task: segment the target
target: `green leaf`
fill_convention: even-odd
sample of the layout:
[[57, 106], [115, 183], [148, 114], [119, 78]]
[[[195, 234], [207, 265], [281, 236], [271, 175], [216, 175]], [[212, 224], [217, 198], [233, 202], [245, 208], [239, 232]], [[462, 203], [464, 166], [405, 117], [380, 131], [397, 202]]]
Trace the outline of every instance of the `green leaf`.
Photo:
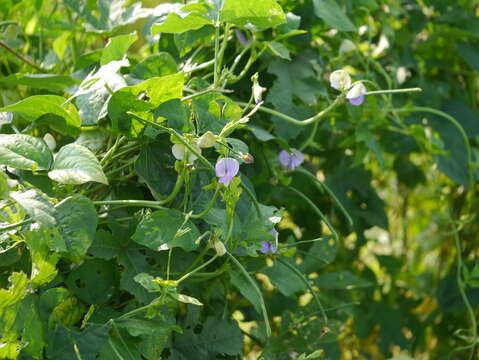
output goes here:
[[289, 51], [283, 44], [276, 42], [272, 41], [274, 42], [269, 42], [268, 45], [269, 49], [273, 52], [273, 54], [279, 57], [287, 60], [291, 60], [290, 54]]
[[0, 127], [7, 124], [11, 124], [13, 120], [13, 113], [9, 112], [0, 112]]
[[340, 31], [351, 32], [357, 31], [354, 25], [347, 16], [335, 0], [313, 0], [314, 8], [314, 13], [320, 18], [327, 24], [332, 27]]
[[342, 270], [337, 272], [332, 272], [320, 275], [314, 281], [320, 288], [331, 289], [349, 289], [369, 287], [375, 285], [370, 281], [359, 277], [353, 273], [347, 270]]
[[98, 230], [93, 243], [88, 252], [97, 258], [108, 260], [118, 256], [121, 249], [121, 245], [116, 238], [113, 238], [113, 235], [109, 232], [105, 230]]
[[297, 275], [285, 265], [279, 262], [275, 262], [273, 266], [261, 271], [269, 277], [273, 285], [277, 287], [282, 294], [286, 296], [292, 296], [297, 293], [305, 290], [306, 286], [303, 282], [299, 280]]
[[100, 164], [93, 153], [85, 147], [77, 144], [69, 144], [62, 147], [58, 153], [56, 154], [52, 169], [48, 174], [49, 177], [54, 180], [63, 184], [82, 184], [91, 181], [108, 184], [108, 181], [102, 169]]
[[[143, 117], [149, 117], [148, 113], [160, 104], [169, 100], [181, 98], [183, 93], [184, 77], [183, 73], [151, 78], [137, 85], [122, 88], [114, 93], [108, 104], [108, 113], [112, 122], [112, 126], [114, 130], [137, 136], [145, 125], [137, 120], [133, 119], [126, 113], [130, 111], [135, 113]], [[139, 94], [144, 94], [148, 96], [149, 102], [138, 99]]]
[[94, 239], [97, 223], [97, 215], [94, 206], [90, 200], [82, 196], [77, 195], [72, 197], [68, 197], [56, 206], [56, 217], [59, 230], [68, 251], [65, 256], [75, 262], [79, 262], [83, 258]]
[[34, 189], [29, 189], [31, 190], [12, 192], [10, 195], [27, 213], [32, 219], [42, 225], [47, 226], [53, 226], [56, 224], [55, 215], [55, 209], [53, 204], [45, 195]]
[[135, 32], [131, 33], [110, 38], [108, 42], [102, 52], [101, 60], [100, 61], [100, 65], [105, 65], [111, 61], [123, 59], [125, 56], [129, 47], [137, 40], [137, 36]]
[[102, 347], [106, 342], [108, 338], [108, 327], [101, 325], [90, 325], [87, 328], [80, 332], [68, 329], [62, 326], [57, 326], [52, 334], [50, 335], [46, 353], [49, 359], [62, 360], [66, 360], [79, 359], [75, 352], [75, 347], [81, 356], [81, 360], [97, 360], [97, 355]]
[[479, 52], [476, 47], [464, 43], [458, 45], [458, 52], [459, 54], [466, 62], [471, 68], [479, 72]]
[[100, 130], [89, 130], [87, 131], [82, 131], [82, 132], [75, 142], [76, 144], [81, 145], [87, 148], [93, 152], [99, 151], [106, 141], [108, 137], [106, 133]]
[[130, 75], [138, 79], [142, 79], [144, 80], [155, 77], [160, 77], [177, 73], [177, 65], [173, 57], [169, 53], [165, 52], [160, 52], [160, 53], [152, 55], [146, 58], [135, 66], [130, 73]]
[[8, 289], [0, 289], [0, 310], [17, 303], [21, 301], [27, 294], [26, 290], [29, 284], [28, 278], [26, 274], [22, 272], [13, 272], [8, 279], [11, 285]]
[[164, 141], [159, 141], [152, 143], [145, 144], [142, 148], [138, 157], [135, 163], [135, 169], [138, 174], [147, 184], [155, 199], [159, 200], [169, 195], [172, 191], [176, 181], [177, 173], [174, 169], [173, 165], [175, 160], [171, 153], [171, 144], [166, 136], [160, 139]]
[[68, 276], [66, 282], [70, 290], [81, 300], [89, 304], [99, 305], [104, 303], [115, 293], [116, 277], [116, 272], [117, 270], [114, 263], [105, 261], [100, 259], [89, 259], [73, 270]]
[[210, 353], [216, 353], [233, 356], [241, 354], [243, 345], [243, 337], [236, 321], [209, 317], [204, 323], [201, 335]]
[[45, 123], [48, 125], [54, 130], [64, 135], [73, 136], [79, 133], [79, 128], [81, 124], [80, 118], [76, 109], [73, 104], [69, 103], [65, 104], [66, 99], [60, 96], [50, 95], [34, 95], [11, 105], [0, 108], [0, 112], [7, 111], [19, 113], [28, 121], [33, 121], [44, 115], [50, 114], [56, 116], [52, 117], [49, 117]]
[[122, 26], [135, 23], [139, 19], [154, 14], [154, 9], [147, 10], [141, 7], [141, 3], [134, 3], [124, 0], [102, 0], [98, 3], [95, 1], [80, 2], [76, 0], [65, 0], [65, 5], [87, 21], [82, 24], [88, 31], [96, 33], [110, 33]]
[[172, 128], [180, 132], [180, 133], [192, 131], [193, 129], [193, 125], [190, 120], [189, 108], [187, 104], [182, 104], [179, 99], [174, 99], [163, 103], [156, 109], [154, 115], [156, 121], [159, 118], [163, 118], [167, 119], [168, 127]]
[[155, 298], [155, 294], [148, 292], [141, 284], [134, 280], [135, 276], [141, 273], [147, 273], [153, 270], [146, 260], [146, 256], [142, 253], [145, 249], [134, 243], [130, 243], [128, 247], [122, 251], [118, 257], [118, 263], [124, 267], [124, 269], [121, 275], [120, 284], [120, 288], [135, 296], [139, 301], [145, 304], [150, 303]]
[[298, 266], [303, 272], [308, 273], [314, 272], [320, 269], [333, 262], [336, 257], [337, 251], [337, 241], [332, 237], [325, 237], [313, 243], [305, 256], [303, 261]]
[[37, 359], [43, 359], [43, 350], [46, 344], [45, 343], [44, 327], [38, 311], [38, 299], [35, 295], [30, 295], [21, 302], [16, 310], [16, 319], [15, 326], [22, 339], [22, 343], [24, 346], [23, 351], [28, 354]]
[[150, 217], [145, 219], [139, 224], [135, 233], [132, 238], [136, 242], [157, 251], [170, 249], [175, 247], [179, 247], [186, 251], [192, 251], [198, 247], [196, 241], [199, 236], [199, 232], [194, 224], [189, 220], [185, 222], [185, 214], [177, 210], [171, 209], [166, 209], [153, 212]]
[[75, 79], [70, 76], [65, 75], [47, 74], [21, 74], [17, 73], [1, 78], [0, 79], [0, 84], [11, 87], [14, 87], [20, 85], [28, 86], [30, 88], [39, 89], [43, 89], [55, 92], [60, 92], [79, 83], [79, 81]]
[[198, 306], [203, 306], [203, 304], [197, 299], [193, 297], [187, 295], [181, 294], [179, 294], [175, 292], [176, 293], [170, 293], [168, 294], [174, 298], [174, 299], [178, 301], [186, 304], [190, 304]]
[[199, 126], [199, 132], [204, 133], [211, 130], [214, 134], [219, 134], [225, 125], [229, 122], [239, 120], [242, 116], [242, 109], [237, 104], [227, 97], [219, 94], [212, 93], [206, 94], [194, 98], [192, 104], [192, 109]]
[[8, 135], [0, 134], [0, 164], [23, 170], [45, 170], [50, 168], [52, 161], [52, 155], [47, 145], [42, 139], [27, 135], [18, 134]]
[[135, 276], [134, 275], [134, 280], [138, 283], [144, 288], [150, 292], [159, 292], [163, 289], [162, 288], [158, 283], [154, 282], [154, 277], [146, 273], [140, 273]]
[[234, 0], [225, 0], [220, 15], [220, 20], [226, 22], [241, 26], [245, 26], [250, 24], [259, 28], [270, 28], [286, 22], [286, 17], [281, 7], [276, 0], [263, 0], [259, 1], [255, 0], [244, 0], [240, 1]]
[[57, 274], [56, 265], [59, 259], [58, 254], [51, 254], [48, 244], [50, 232], [47, 228], [41, 228], [38, 230], [25, 232], [24, 235], [25, 241], [29, 248], [32, 262], [32, 270], [31, 275], [32, 287], [36, 288], [53, 280]]
[[153, 35], [161, 33], [182, 33], [191, 30], [196, 30], [206, 25], [213, 24], [213, 21], [207, 16], [208, 12], [209, 4], [200, 1], [199, 3], [187, 5], [180, 8], [176, 7], [160, 23], [156, 23], [152, 25], [151, 31]]
[[258, 314], [261, 314], [261, 304], [255, 289], [254, 288], [251, 283], [247, 280], [243, 274], [236, 271], [229, 271], [230, 278], [231, 282], [240, 292], [254, 307]]
[[2, 171], [0, 171], [0, 199], [6, 199], [9, 195], [10, 191], [10, 187], [8, 183], [8, 176]]
[[0, 312], [0, 344], [0, 359], [16, 359], [20, 350], [22, 354], [22, 358], [27, 357], [26, 354], [30, 355], [37, 359], [41, 360], [44, 346], [45, 346], [43, 325], [38, 314], [36, 299], [36, 295], [30, 295], [20, 302], [1, 311]]

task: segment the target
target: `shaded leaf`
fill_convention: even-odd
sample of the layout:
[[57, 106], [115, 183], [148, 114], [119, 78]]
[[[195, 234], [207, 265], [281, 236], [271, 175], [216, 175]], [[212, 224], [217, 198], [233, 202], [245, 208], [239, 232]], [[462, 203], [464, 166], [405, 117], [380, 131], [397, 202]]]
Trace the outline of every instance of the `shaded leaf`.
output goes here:
[[81, 145], [75, 144], [69, 144], [62, 147], [58, 153], [56, 154], [52, 169], [48, 174], [49, 177], [54, 180], [64, 184], [74, 184], [76, 185], [91, 181], [108, 184], [108, 182], [100, 164], [93, 153], [87, 148]]
[[4, 111], [8, 111], [21, 114], [27, 121], [33, 121], [44, 115], [50, 114], [57, 116], [53, 118], [51, 116], [46, 124], [52, 128], [52, 129], [64, 135], [70, 136], [78, 134], [81, 123], [79, 115], [75, 107], [70, 103], [65, 104], [66, 99], [60, 96], [50, 95], [34, 95], [18, 102], [17, 103], [0, 108], [0, 112]]
[[6, 135], [0, 134], [0, 164], [23, 170], [45, 170], [50, 168], [52, 161], [52, 154], [44, 140], [39, 138], [27, 135], [19, 134]]
[[65, 243], [65, 246], [68, 251], [65, 255], [74, 262], [78, 262], [83, 258], [94, 239], [97, 223], [97, 215], [94, 206], [90, 200], [82, 196], [78, 196], [68, 197], [56, 206], [56, 217], [59, 230], [62, 237]]
[[139, 224], [135, 233], [132, 238], [136, 242], [157, 251], [165, 250], [176, 247], [179, 247], [186, 251], [192, 251], [199, 245], [195, 242], [199, 238], [199, 233], [195, 225], [190, 221], [185, 221], [185, 214], [177, 210], [171, 209], [166, 209], [153, 212], [150, 217], [146, 218]]
[[354, 25], [341, 8], [335, 0], [313, 0], [315, 14], [320, 18], [327, 24], [332, 27], [340, 31], [352, 32], [357, 30]]

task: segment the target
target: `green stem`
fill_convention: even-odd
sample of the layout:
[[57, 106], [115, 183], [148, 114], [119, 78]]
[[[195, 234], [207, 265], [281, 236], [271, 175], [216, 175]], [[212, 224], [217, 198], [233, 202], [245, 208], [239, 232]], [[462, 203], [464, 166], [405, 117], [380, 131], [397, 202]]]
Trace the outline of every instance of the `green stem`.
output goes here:
[[215, 190], [215, 192], [212, 198], [204, 210], [197, 214], [192, 214], [190, 217], [190, 218], [195, 219], [199, 219], [203, 217], [209, 212], [216, 202], [219, 192], [221, 186], [218, 184]]
[[339, 239], [337, 233], [332, 225], [326, 217], [322, 212], [308, 197], [298, 190], [292, 187], [287, 187], [287, 189], [293, 192], [299, 196], [311, 207], [327, 226], [331, 232], [333, 237], [336, 241]]
[[104, 169], [105, 168], [111, 160], [111, 159], [113, 155], [122, 143], [128, 139], [125, 137], [117, 137], [114, 144], [107, 152], [100, 162], [100, 163]]
[[[186, 272], [188, 272], [196, 266], [203, 258], [206, 254], [211, 248], [208, 243], [201, 251], [194, 261], [191, 264], [186, 270]], [[211, 232], [209, 231], [208, 230], [205, 234], [201, 235], [201, 239], [203, 238]]]
[[389, 94], [405, 93], [410, 92], [420, 92], [423, 90], [420, 88], [406, 88], [402, 89], [396, 89], [384, 90], [372, 91], [366, 92], [365, 96], [366, 95], [370, 95]]
[[328, 322], [328, 318], [325, 311], [323, 306], [316, 292], [312, 287], [308, 280], [305, 277], [303, 273], [302, 273], [295, 267], [283, 259], [277, 256], [277, 260], [281, 263], [287, 267], [299, 277], [302, 282], [306, 285], [312, 294], [321, 312], [321, 313], [323, 320], [324, 326], [327, 326]]
[[450, 122], [459, 132], [463, 140], [466, 147], [466, 154], [468, 162], [469, 188], [473, 186], [473, 175], [470, 169], [472, 163], [472, 159], [471, 150], [468, 138], [463, 128], [459, 122], [455, 118], [444, 112], [433, 108], [425, 107], [414, 106], [403, 109], [395, 109], [393, 110], [399, 113], [404, 112], [408, 113], [409, 112], [426, 112], [434, 114], [438, 116], [442, 117]]
[[120, 166], [110, 171], [106, 172], [105, 171], [105, 176], [110, 177], [108, 176], [112, 176], [111, 175], [121, 171], [122, 170], [131, 166], [136, 160], [137, 159], [133, 159], [133, 160], [127, 162], [127, 163]]
[[94, 201], [93, 204], [97, 206], [101, 206], [118, 205], [126, 207], [148, 207], [160, 209], [164, 209], [166, 208], [162, 206], [161, 207], [160, 202], [156, 201], [140, 200], [109, 200], [105, 201]]
[[457, 268], [456, 279], [460, 294], [463, 301], [466, 307], [471, 323], [471, 329], [473, 342], [471, 344], [454, 349], [453, 353], [454, 353], [471, 349], [469, 360], [472, 360], [474, 355], [476, 345], [478, 344], [478, 340], [477, 323], [474, 311], [472, 307], [465, 291], [465, 285], [462, 279], [462, 272], [463, 266], [461, 245], [457, 227], [451, 218], [451, 223], [453, 228], [452, 231], [454, 235], [456, 249], [457, 255]]
[[[344, 94], [338, 96], [332, 103], [323, 110], [318, 113], [314, 116], [304, 120], [299, 120], [287, 115], [272, 109], [261, 106], [258, 107], [258, 110], [273, 115], [293, 124], [301, 126], [305, 126], [313, 124], [321, 119], [325, 115], [333, 109], [344, 101], [345, 96]], [[244, 102], [237, 102], [238, 105], [243, 106], [248, 106], [251, 108], [255, 106], [252, 104], [249, 105]]]
[[195, 273], [207, 266], [219, 257], [218, 256], [216, 253], [214, 256], [204, 263], [195, 269], [189, 272], [184, 275], [179, 279], [175, 282], [178, 284], [185, 280], [191, 276]]
[[200, 91], [184, 97], [181, 100], [182, 102], [187, 101], [196, 97], [198, 97], [208, 93], [214, 92], [225, 93], [230, 93], [234, 91], [225, 89], [218, 88], [207, 88], [207, 89]]
[[258, 286], [256, 282], [242, 265], [231, 253], [227, 252], [227, 254], [230, 258], [245, 276], [246, 278], [250, 283], [257, 294], [258, 297], [260, 301], [260, 304], [263, 315], [264, 321], [265, 321], [266, 331], [267, 336], [270, 337], [271, 335], [271, 329], [266, 308], [266, 307], [262, 293]]
[[301, 167], [300, 167], [295, 170], [295, 171], [305, 175], [310, 178], [318, 189], [320, 190], [324, 189], [329, 195], [330, 196], [346, 218], [350, 226], [353, 226], [353, 222], [352, 218], [348, 212], [340, 201], [336, 196], [332, 190], [323, 182], [318, 179], [318, 178], [308, 171]]
[[302, 151], [308, 147], [314, 140], [318, 129], [318, 122], [316, 122], [315, 124], [314, 122], [313, 128], [310, 133], [306, 140], [300, 145], [299, 150]]
[[218, 18], [215, 24], [215, 43], [214, 64], [214, 78], [213, 87], [217, 87], [219, 80], [218, 82], [219, 76], [219, 71], [218, 67], [219, 63], [219, 57], [220, 43], [219, 45], [220, 37], [220, 28], [221, 24], [219, 20], [219, 15], [218, 13]]
[[48, 72], [40, 66], [36, 64], [31, 60], [10, 47], [7, 43], [1, 40], [0, 41], [0, 46], [21, 60], [25, 63], [37, 70], [37, 71], [45, 73], [45, 72]]
[[10, 224], [6, 226], [0, 228], [0, 232], [7, 231], [11, 229], [13, 229], [17, 227], [25, 225], [30, 223], [33, 222], [33, 219], [29, 218], [29, 219], [24, 220], [16, 223]]
[[[232, 26], [228, 23], [227, 22], [225, 28], [224, 32], [223, 39], [219, 52], [217, 62], [218, 62], [217, 66], [218, 72], [219, 70], [219, 75], [221, 75], [224, 55], [227, 45], [231, 27]], [[221, 82], [221, 78], [219, 78], [218, 81]]]

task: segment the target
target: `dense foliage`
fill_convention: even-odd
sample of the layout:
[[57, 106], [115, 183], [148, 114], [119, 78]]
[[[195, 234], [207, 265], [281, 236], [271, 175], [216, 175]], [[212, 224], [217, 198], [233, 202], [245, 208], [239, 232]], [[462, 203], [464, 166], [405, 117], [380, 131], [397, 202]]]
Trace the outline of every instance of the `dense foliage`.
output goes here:
[[473, 0], [219, 0], [180, 1], [128, 0], [1, 0], [0, 9], [0, 359], [110, 360], [173, 359], [471, 359], [477, 356], [478, 335], [475, 311], [479, 305], [477, 200], [479, 113], [479, 9]]

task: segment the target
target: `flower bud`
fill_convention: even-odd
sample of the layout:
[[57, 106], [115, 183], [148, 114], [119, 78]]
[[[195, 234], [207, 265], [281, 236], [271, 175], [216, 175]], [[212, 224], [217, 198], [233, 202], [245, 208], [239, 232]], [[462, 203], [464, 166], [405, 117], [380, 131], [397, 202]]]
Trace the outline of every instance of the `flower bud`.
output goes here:
[[[172, 152], [174, 156], [177, 160], [182, 160], [185, 158], [185, 154], [189, 154], [188, 155], [187, 161], [190, 163], [197, 159], [197, 156], [190, 151], [187, 147], [182, 144], [174, 144], [172, 147]], [[195, 148], [200, 154], [201, 150], [198, 146], [191, 144], [191, 147]]]
[[216, 135], [215, 135], [210, 131], [208, 131], [205, 133], [198, 139], [197, 146], [201, 148], [208, 148], [214, 146], [216, 142]]
[[253, 94], [253, 98], [256, 104], [260, 103], [262, 101], [262, 97], [263, 93], [268, 89], [262, 87], [259, 83], [259, 79], [258, 81], [259, 76], [258, 73], [257, 73], [252, 76], [253, 86], [252, 90]]
[[349, 90], [346, 96], [346, 97], [351, 104], [356, 106], [362, 104], [364, 100], [367, 90], [365, 86], [361, 83], [357, 83]]
[[340, 91], [348, 90], [351, 86], [351, 78], [348, 73], [344, 70], [340, 69], [342, 70], [337, 70], [330, 74], [330, 83], [332, 87]]
[[46, 133], [43, 138], [48, 147], [51, 151], [54, 151], [56, 147], [56, 142], [54, 138], [50, 133]]
[[250, 164], [254, 163], [254, 158], [251, 154], [247, 153], [248, 154], [242, 154], [240, 155], [242, 159], [246, 164]]
[[218, 240], [214, 242], [214, 248], [218, 256], [222, 256], [226, 254], [226, 250], [225, 245], [220, 241]]
[[344, 39], [341, 43], [339, 50], [339, 53], [342, 54], [346, 54], [355, 50], [356, 48], [356, 46], [352, 41], [348, 39]]

